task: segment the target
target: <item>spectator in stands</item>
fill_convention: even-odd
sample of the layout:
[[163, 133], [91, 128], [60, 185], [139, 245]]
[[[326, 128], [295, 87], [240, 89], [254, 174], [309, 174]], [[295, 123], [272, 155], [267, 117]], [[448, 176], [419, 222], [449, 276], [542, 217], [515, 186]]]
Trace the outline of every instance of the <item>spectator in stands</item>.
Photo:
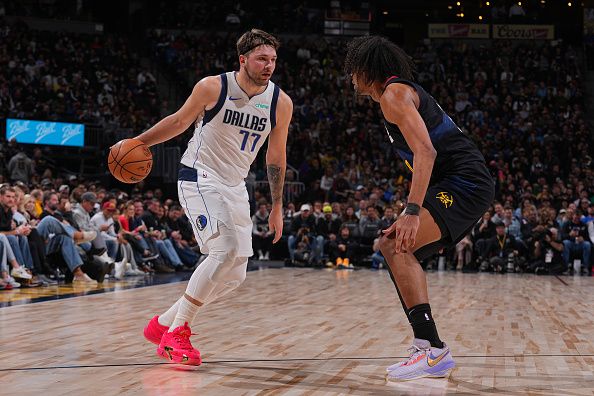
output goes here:
[[556, 275], [564, 272], [568, 268], [563, 258], [564, 245], [559, 239], [558, 229], [552, 228], [546, 231], [543, 238], [535, 242], [534, 261], [531, 266], [537, 274], [540, 273], [544, 273]]
[[124, 233], [123, 228], [120, 222], [120, 213], [118, 209], [115, 209], [112, 213], [113, 222], [114, 226], [114, 230], [117, 236], [117, 240], [119, 244], [122, 257], [122, 261], [126, 264], [125, 276], [136, 276], [145, 275], [145, 272], [139, 268], [131, 245], [125, 237]]
[[494, 211], [491, 221], [494, 223], [498, 223], [503, 222], [504, 216], [504, 209], [502, 204], [497, 201], [493, 203], [493, 213]]
[[274, 232], [269, 229], [269, 224], [268, 226], [269, 214], [266, 202], [261, 202], [258, 206], [258, 210], [252, 217], [252, 221], [253, 225], [252, 230], [253, 246], [254, 250], [258, 255], [258, 260], [270, 260], [270, 251], [272, 248], [272, 243], [274, 236]]
[[340, 228], [338, 235], [338, 237], [333, 238], [328, 245], [328, 256], [330, 261], [326, 264], [332, 265], [335, 263], [337, 267], [353, 268], [352, 262], [358, 249], [358, 243], [351, 237], [349, 228], [345, 226]]
[[561, 208], [557, 217], [557, 222], [561, 230], [564, 226], [567, 223], [571, 222], [573, 215], [574, 210], [570, 208], [568, 209], [562, 208], [562, 210]]
[[[67, 224], [62, 224], [63, 219], [59, 214], [55, 214], [58, 200], [56, 193], [48, 192], [44, 197], [44, 205], [45, 209], [42, 217], [30, 234], [36, 233], [45, 244], [44, 255], [58, 255], [72, 273], [74, 282], [89, 283], [96, 283], [96, 280], [91, 279], [82, 269], [83, 261], [76, 248], [75, 244], [83, 244], [88, 243], [96, 237], [96, 231], [90, 231], [82, 232]], [[47, 283], [52, 283], [44, 275], [48, 274], [39, 273], [38, 275], [41, 280]], [[44, 268], [41, 263], [35, 267]]]
[[33, 161], [25, 154], [21, 146], [18, 153], [13, 156], [9, 161], [7, 166], [11, 181], [14, 182], [20, 181], [27, 185], [28, 185], [32, 177], [35, 173], [35, 169]]
[[16, 260], [19, 265], [11, 271], [12, 277], [22, 277], [25, 279], [31, 279], [31, 275], [26, 275], [25, 272], [30, 273], [33, 269], [33, 260], [27, 236], [30, 234], [32, 227], [25, 223], [17, 226], [13, 218], [13, 208], [15, 205], [15, 189], [9, 186], [3, 186], [0, 190], [0, 233], [5, 235], [11, 247]]
[[384, 215], [381, 219], [381, 224], [380, 229], [385, 229], [390, 227], [396, 220], [396, 216], [394, 212], [394, 210], [392, 206], [386, 206], [384, 210]]
[[513, 210], [511, 206], [506, 206], [503, 211], [503, 218], [501, 219], [507, 229], [507, 233], [512, 236], [518, 241], [522, 239], [521, 228], [521, 224], [519, 220], [513, 216]]
[[570, 267], [570, 260], [572, 256], [575, 259], [581, 260], [581, 269], [590, 274], [591, 272], [591, 265], [590, 261], [591, 253], [591, 244], [589, 240], [588, 226], [580, 221], [581, 213], [582, 212], [576, 211], [573, 215], [571, 222], [565, 224], [561, 232], [562, 243], [564, 247], [563, 254], [563, 258], [568, 268]]
[[143, 254], [146, 261], [150, 257], [154, 257], [154, 269], [156, 272], [167, 273], [176, 272], [169, 264], [168, 266], [163, 256], [162, 258], [157, 245], [152, 238], [146, 225], [143, 220], [144, 212], [143, 202], [138, 199], [133, 202], [133, 217], [128, 219], [130, 229], [131, 229], [134, 235], [145, 251]]
[[380, 269], [386, 266], [386, 262], [384, 257], [382, 253], [381, 252], [379, 244], [379, 238], [375, 238], [372, 249], [373, 251], [371, 258], [372, 262], [371, 268], [375, 270]]
[[534, 251], [534, 243], [537, 239], [536, 237], [544, 234], [546, 228], [541, 222], [536, 207], [530, 203], [527, 203], [524, 207], [522, 214], [521, 226], [522, 240], [527, 248], [529, 252]]
[[318, 219], [319, 219], [325, 216], [322, 210], [324, 205], [323, 205], [322, 201], [318, 201], [315, 201], [313, 205], [313, 211], [312, 215], [317, 224]]
[[587, 223], [592, 220], [594, 219], [594, 204], [591, 204], [589, 200], [587, 198], [583, 198], [580, 200], [580, 204], [579, 208], [582, 213], [582, 215], [580, 219], [583, 223]]
[[[94, 214], [90, 219], [90, 223], [96, 231], [98, 231], [105, 242], [108, 256], [116, 262], [120, 248], [120, 246], [114, 224], [113, 213], [116, 209], [116, 205], [110, 201], [105, 201], [102, 206], [102, 210]], [[114, 275], [116, 279], [121, 279], [125, 276], [126, 264], [123, 260], [116, 264], [115, 273]]]
[[118, 275], [123, 274], [125, 270], [124, 265], [121, 261], [116, 263], [114, 258], [109, 256], [106, 242], [102, 235], [100, 234], [101, 230], [96, 228], [91, 221], [91, 217], [90, 214], [94, 212], [94, 207], [97, 202], [97, 197], [95, 193], [91, 192], [85, 192], [80, 196], [81, 201], [75, 205], [72, 210], [73, 214], [73, 219], [79, 231], [93, 231], [97, 233], [95, 238], [91, 241], [92, 247], [90, 252], [94, 259], [107, 264], [111, 264], [115, 263], [116, 271]]
[[38, 220], [40, 218], [39, 217], [36, 212], [35, 207], [35, 199], [28, 194], [24, 197], [23, 207], [24, 211], [23, 213], [28, 219], [28, 221], [34, 220]]
[[361, 218], [359, 225], [359, 239], [362, 246], [360, 247], [364, 250], [363, 254], [367, 254], [371, 255], [372, 251], [373, 241], [378, 235], [382, 227], [383, 222], [378, 216], [376, 208], [374, 206], [370, 206], [366, 208], [366, 216]]
[[169, 229], [169, 236], [177, 252], [185, 267], [189, 269], [193, 269], [200, 257], [193, 249], [195, 246], [198, 250], [198, 246], [194, 238], [193, 230], [187, 218], [183, 213], [181, 206], [174, 204], [169, 209], [166, 216], [166, 222]]
[[315, 261], [319, 259], [318, 250], [318, 245], [323, 243], [323, 239], [319, 240], [316, 236], [316, 229], [315, 220], [311, 212], [311, 206], [308, 204], [303, 204], [300, 208], [300, 214], [294, 217], [291, 226], [291, 234], [288, 239], [288, 248], [291, 262], [295, 260], [295, 253], [301, 242], [300, 252], [305, 252], [306, 251], [310, 252], [307, 258], [307, 262], [310, 264], [317, 264]]
[[32, 274], [24, 268], [18, 263], [8, 240], [4, 234], [0, 234], [0, 273], [4, 286], [8, 285], [12, 288], [18, 288], [22, 285], [14, 278], [27, 279], [32, 279]]
[[331, 167], [327, 167], [324, 174], [321, 179], [320, 182], [320, 187], [325, 193], [325, 200], [329, 200], [332, 198], [330, 193], [334, 185], [334, 181], [335, 177], [334, 171]]
[[365, 218], [367, 214], [367, 209], [368, 203], [367, 201], [362, 199], [358, 203], [358, 210], [355, 211], [355, 215], [361, 220]]
[[32, 258], [35, 277], [34, 283], [40, 283], [44, 285], [56, 284], [57, 282], [46, 276], [54, 273], [46, 261], [45, 243], [35, 227], [38, 223], [38, 219], [31, 220], [29, 215], [24, 208], [25, 196], [20, 188], [15, 186], [15, 201], [12, 208], [13, 218], [16, 227], [27, 225], [31, 228], [27, 238]]
[[498, 273], [511, 272], [515, 272], [515, 256], [517, 255], [515, 239], [513, 236], [507, 235], [505, 226], [502, 221], [495, 223], [496, 235], [487, 241], [486, 258], [481, 264], [480, 269], [482, 271], [487, 271], [491, 270]]
[[148, 230], [146, 231], [144, 236], [149, 245], [154, 244], [154, 250], [158, 251], [165, 260], [167, 264], [181, 271], [183, 264], [172, 243], [167, 237], [166, 230], [162, 229], [159, 222], [159, 211], [161, 208], [161, 204], [159, 200], [155, 198], [152, 198], [149, 203], [148, 210], [143, 210], [140, 214], [142, 221]]
[[495, 236], [496, 232], [495, 228], [495, 224], [491, 220], [491, 213], [486, 211], [482, 218], [475, 226], [472, 233], [474, 242], [475, 249], [478, 256], [478, 260], [481, 262], [487, 259], [488, 241]]
[[348, 206], [345, 210], [341, 220], [341, 224], [349, 228], [352, 236], [357, 238], [359, 235], [359, 218], [355, 215], [355, 211], [353, 206]]
[[130, 244], [134, 252], [136, 261], [139, 266], [139, 268], [145, 272], [154, 272], [153, 268], [149, 265], [149, 261], [158, 257], [158, 255], [150, 251], [148, 244], [144, 239], [141, 233], [146, 228], [140, 219], [135, 218], [135, 205], [134, 201], [128, 201], [124, 206], [124, 211], [122, 215], [120, 215], [119, 220], [122, 227], [121, 232], [123, 236]]
[[[46, 242], [46, 252], [48, 255], [57, 254], [64, 260], [73, 277], [73, 283], [97, 284], [97, 280], [93, 279], [83, 271], [83, 261], [75, 245], [75, 240], [58, 220], [51, 216], [47, 216], [39, 222], [36, 228], [40, 235]], [[101, 263], [96, 266], [88, 267], [93, 271], [93, 275], [101, 282], [105, 274], [111, 266], [107, 263]], [[74, 235], [79, 243], [89, 242], [91, 239], [96, 237], [95, 232], [80, 232]]]
[[[332, 207], [327, 204], [322, 208], [323, 216], [316, 220], [316, 232], [319, 238], [320, 236], [319, 242], [325, 245], [330, 241], [335, 240], [339, 234], [342, 222], [340, 218], [334, 216], [332, 212]], [[323, 255], [324, 249], [321, 253], [322, 257]]]

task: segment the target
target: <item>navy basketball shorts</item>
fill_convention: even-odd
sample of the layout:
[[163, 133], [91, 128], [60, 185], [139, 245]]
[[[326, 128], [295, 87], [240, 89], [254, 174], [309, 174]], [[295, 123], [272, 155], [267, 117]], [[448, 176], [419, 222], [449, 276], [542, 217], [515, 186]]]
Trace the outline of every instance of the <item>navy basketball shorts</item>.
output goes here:
[[428, 210], [441, 230], [442, 238], [438, 241], [419, 248], [415, 253], [416, 259], [423, 260], [431, 256], [444, 248], [455, 246], [461, 240], [471, 231], [478, 221], [493, 203], [495, 190], [493, 180], [484, 163], [475, 163], [470, 166], [464, 167], [464, 171], [459, 173], [447, 174], [440, 178], [429, 186], [422, 206]]

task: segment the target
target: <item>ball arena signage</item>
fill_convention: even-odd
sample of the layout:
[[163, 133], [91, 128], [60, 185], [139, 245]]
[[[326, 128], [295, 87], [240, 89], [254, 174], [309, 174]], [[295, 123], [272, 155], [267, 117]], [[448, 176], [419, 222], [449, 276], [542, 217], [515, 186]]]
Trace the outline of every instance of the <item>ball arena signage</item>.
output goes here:
[[20, 143], [39, 144], [80, 147], [84, 146], [84, 132], [85, 128], [84, 124], [77, 124], [54, 122], [17, 119], [6, 119], [6, 140], [14, 139]]
[[496, 24], [493, 25], [492, 38], [497, 39], [512, 39], [535, 40], [550, 40], [554, 39], [554, 25], [514, 25]]

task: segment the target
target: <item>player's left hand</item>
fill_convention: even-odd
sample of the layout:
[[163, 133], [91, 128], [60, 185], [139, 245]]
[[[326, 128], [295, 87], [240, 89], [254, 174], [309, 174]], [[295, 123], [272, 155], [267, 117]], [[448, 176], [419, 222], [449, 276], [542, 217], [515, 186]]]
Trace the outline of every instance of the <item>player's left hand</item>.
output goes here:
[[418, 215], [403, 215], [396, 223], [396, 231], [395, 252], [397, 253], [410, 251], [414, 247], [416, 239], [416, 235], [420, 224], [420, 220]]
[[273, 244], [279, 241], [282, 236], [283, 226], [283, 221], [282, 208], [277, 207], [273, 207], [270, 213], [269, 218], [269, 230], [274, 231], [275, 235], [273, 240]]

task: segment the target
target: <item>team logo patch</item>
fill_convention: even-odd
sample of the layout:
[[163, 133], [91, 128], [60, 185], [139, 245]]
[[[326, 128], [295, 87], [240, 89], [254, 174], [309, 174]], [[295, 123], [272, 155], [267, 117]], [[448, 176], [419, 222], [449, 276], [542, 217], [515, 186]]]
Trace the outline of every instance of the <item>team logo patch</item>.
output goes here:
[[207, 224], [207, 220], [206, 216], [202, 215], [199, 215], [196, 221], [196, 224], [199, 231], [200, 231], [204, 230]]
[[437, 194], [436, 197], [447, 209], [453, 205], [453, 197], [451, 194], [442, 191]]

